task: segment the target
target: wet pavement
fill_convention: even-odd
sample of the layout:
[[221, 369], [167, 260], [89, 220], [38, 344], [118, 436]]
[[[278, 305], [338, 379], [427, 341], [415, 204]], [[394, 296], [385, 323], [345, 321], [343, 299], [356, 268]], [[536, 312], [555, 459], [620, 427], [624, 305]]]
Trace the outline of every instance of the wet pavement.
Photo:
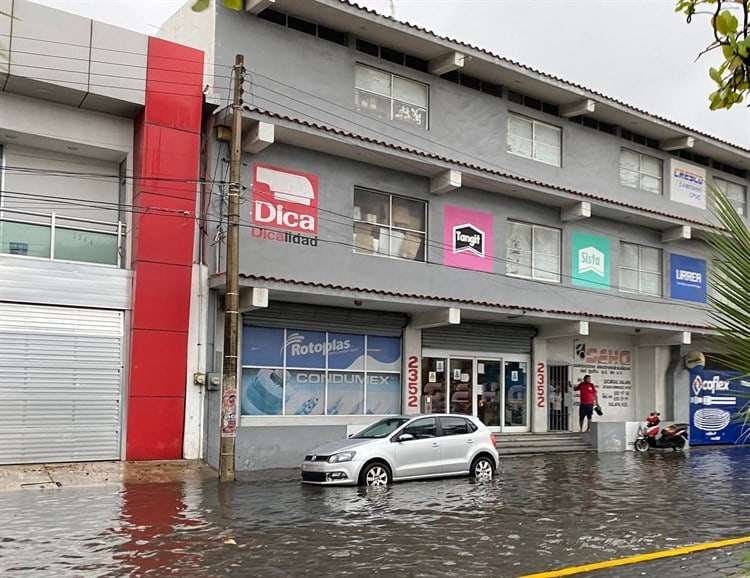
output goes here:
[[[205, 475], [187, 475], [151, 483], [144, 476], [123, 478], [123, 483], [33, 488], [0, 492], [0, 573], [11, 576], [384, 576], [397, 575], [421, 577], [466, 575], [512, 577], [750, 535], [750, 447], [670, 452], [599, 454], [592, 452], [503, 458], [499, 478], [487, 484], [461, 478], [397, 484], [385, 489], [327, 488], [300, 485], [297, 470], [274, 470], [244, 474], [233, 484], [221, 484]], [[579, 574], [598, 578], [620, 576], [745, 576], [750, 574], [750, 542], [739, 545]]]

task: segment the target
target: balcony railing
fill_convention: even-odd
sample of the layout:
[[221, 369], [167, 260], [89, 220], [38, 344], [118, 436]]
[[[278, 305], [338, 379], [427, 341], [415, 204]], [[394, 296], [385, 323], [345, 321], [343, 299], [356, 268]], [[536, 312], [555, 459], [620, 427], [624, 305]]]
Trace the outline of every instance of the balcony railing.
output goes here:
[[107, 222], [59, 215], [55, 213], [42, 213], [4, 208], [0, 210], [0, 253], [49, 259], [93, 263], [121, 267], [124, 253], [124, 228], [122, 222]]

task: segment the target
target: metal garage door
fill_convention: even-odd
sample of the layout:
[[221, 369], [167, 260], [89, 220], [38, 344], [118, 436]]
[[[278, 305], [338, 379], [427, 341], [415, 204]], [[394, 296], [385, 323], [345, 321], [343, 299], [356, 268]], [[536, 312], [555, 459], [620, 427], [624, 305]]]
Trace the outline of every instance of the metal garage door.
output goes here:
[[39, 463], [120, 459], [123, 337], [123, 313], [118, 311], [0, 303], [0, 464]]

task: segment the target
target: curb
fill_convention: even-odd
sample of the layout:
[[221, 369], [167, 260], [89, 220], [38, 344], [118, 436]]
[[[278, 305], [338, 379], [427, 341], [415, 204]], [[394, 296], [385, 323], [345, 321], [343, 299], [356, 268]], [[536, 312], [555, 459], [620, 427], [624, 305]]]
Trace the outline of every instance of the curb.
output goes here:
[[217, 474], [211, 467], [199, 460], [162, 460], [164, 461], [97, 462], [0, 466], [0, 491], [57, 489], [63, 487], [73, 487], [175, 482], [191, 480], [202, 480], [216, 478]]

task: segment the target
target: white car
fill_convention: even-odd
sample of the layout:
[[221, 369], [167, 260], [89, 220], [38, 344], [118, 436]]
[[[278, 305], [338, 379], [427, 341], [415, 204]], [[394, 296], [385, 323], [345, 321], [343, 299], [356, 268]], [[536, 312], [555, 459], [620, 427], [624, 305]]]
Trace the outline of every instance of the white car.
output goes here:
[[382, 486], [398, 481], [457, 475], [470, 475], [479, 480], [491, 480], [500, 464], [494, 435], [474, 416], [456, 414], [432, 414], [415, 416], [400, 416], [384, 418], [347, 439], [320, 446], [308, 452], [301, 467], [302, 483], [326, 485], [351, 485]]

